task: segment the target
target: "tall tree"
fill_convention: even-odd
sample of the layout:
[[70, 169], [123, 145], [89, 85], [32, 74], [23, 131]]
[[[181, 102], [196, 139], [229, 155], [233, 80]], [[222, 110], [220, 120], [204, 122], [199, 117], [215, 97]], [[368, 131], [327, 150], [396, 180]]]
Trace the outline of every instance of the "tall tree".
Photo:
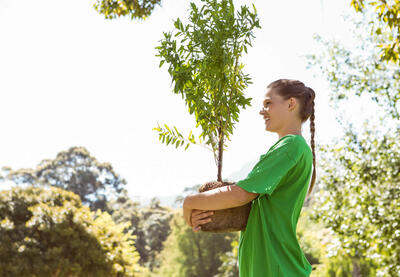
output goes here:
[[157, 5], [161, 5], [161, 0], [143, 0], [139, 1], [135, 0], [96, 0], [94, 7], [98, 13], [102, 14], [107, 19], [114, 19], [121, 16], [129, 16], [133, 19], [139, 19], [143, 20], [150, 16], [153, 11]]
[[146, 271], [138, 265], [139, 256], [131, 241], [136, 238], [128, 233], [121, 232], [127, 224], [115, 224], [109, 214], [98, 211], [97, 213], [91, 212], [88, 207], [83, 206], [79, 198], [76, 194], [55, 187], [47, 188], [30, 186], [26, 188], [16, 187], [10, 190], [4, 190], [0, 192], [0, 276], [27, 276], [60, 277], [83, 276], [109, 277], [136, 276]]
[[218, 273], [213, 277], [239, 277], [238, 254], [239, 234], [240, 233], [236, 232], [237, 237], [231, 242], [231, 250], [224, 253], [220, 256], [220, 259], [222, 263], [220, 267], [218, 269]]
[[59, 152], [54, 160], [46, 159], [40, 162], [36, 168], [32, 169], [28, 169], [8, 170], [7, 179], [12, 181], [17, 184], [24, 184], [50, 186], [54, 186], [71, 191], [79, 195], [83, 203], [89, 205], [92, 210], [100, 209], [104, 211], [106, 208], [106, 204], [111, 195], [118, 195], [127, 182], [116, 173], [110, 163], [101, 163], [91, 156], [89, 152], [83, 147], [72, 147], [65, 151]]
[[130, 223], [124, 230], [125, 233], [130, 233], [136, 237], [134, 244], [136, 248], [140, 255], [139, 262], [142, 266], [147, 259], [147, 252], [145, 239], [144, 232], [142, 226], [139, 203], [134, 201], [128, 196], [128, 192], [124, 189], [123, 189], [120, 195], [115, 199], [111, 199], [107, 204], [107, 210], [111, 215], [113, 220], [117, 223], [124, 223], [128, 222]]
[[340, 120], [345, 132], [344, 137], [334, 141], [328, 145], [322, 145], [319, 150], [322, 155], [321, 164], [323, 171], [320, 175], [320, 183], [313, 199], [313, 219], [323, 221], [340, 239], [333, 247], [338, 255], [347, 255], [353, 259], [353, 276], [400, 276], [400, 234], [398, 226], [400, 222], [400, 150], [399, 143], [400, 139], [399, 94], [400, 79], [395, 77], [400, 71], [399, 66], [392, 63], [381, 63], [375, 43], [386, 38], [376, 34], [371, 37], [365, 31], [371, 18], [365, 17], [353, 27], [354, 37], [359, 39], [356, 49], [347, 49], [338, 42], [326, 41], [322, 43], [324, 49], [321, 55], [310, 55], [311, 65], [318, 65], [323, 75], [330, 83], [332, 89], [331, 96], [339, 115], [345, 112], [339, 107], [350, 97], [369, 96], [381, 110], [372, 117], [381, 119], [381, 123], [373, 124], [371, 118], [365, 118], [362, 126], [356, 126], [350, 121]]
[[144, 239], [146, 248], [144, 264], [152, 271], [155, 267], [160, 267], [159, 261], [156, 259], [156, 255], [162, 251], [165, 241], [171, 233], [171, 228], [170, 224], [173, 215], [171, 209], [161, 206], [158, 198], [152, 198], [149, 205], [141, 210], [142, 229], [144, 234]]
[[155, 257], [163, 248], [163, 244], [171, 232], [170, 222], [172, 217], [172, 212], [169, 208], [161, 206], [159, 201], [157, 198], [153, 198], [148, 206], [141, 208], [138, 207], [139, 203], [132, 201], [125, 191], [122, 195], [109, 203], [109, 210], [115, 222], [120, 223], [129, 222], [132, 224], [123, 231], [130, 232], [136, 236], [135, 246], [140, 255], [139, 263], [143, 266], [145, 266], [151, 270], [154, 268], [159, 266], [159, 264]]
[[370, 21], [371, 31], [378, 35], [379, 35], [383, 32], [389, 32], [389, 35], [383, 43], [379, 44], [379, 48], [381, 49], [380, 58], [383, 61], [399, 63], [400, 45], [400, 0], [394, 0], [390, 1], [384, 0], [351, 0], [351, 5], [357, 12], [366, 13], [374, 13], [374, 20]]
[[375, 46], [384, 42], [390, 37], [390, 33], [383, 33], [379, 35], [371, 35], [369, 32], [369, 23], [372, 19], [372, 14], [366, 14], [357, 20], [346, 15], [345, 19], [352, 24], [350, 31], [355, 41], [353, 49], [348, 48], [337, 40], [326, 40], [319, 35], [315, 35], [315, 40], [322, 46], [319, 54], [313, 54], [307, 55], [308, 61], [308, 68], [316, 68], [329, 83], [332, 91], [329, 95], [331, 102], [335, 109], [339, 109], [341, 104], [350, 97], [356, 97], [367, 96], [381, 107], [393, 119], [400, 119], [400, 76], [399, 65], [391, 63], [384, 63], [380, 61], [380, 49]]
[[175, 212], [171, 222], [172, 231], [165, 243], [165, 247], [156, 258], [162, 262], [160, 268], [156, 268], [153, 276], [189, 277], [208, 276], [213, 276], [217, 274], [221, 264], [220, 256], [231, 250], [231, 242], [237, 238], [237, 233], [208, 233], [204, 232], [198, 233], [194, 233], [191, 228], [186, 225], [181, 210]]
[[[160, 68], [165, 62], [169, 64], [168, 71], [175, 85], [173, 90], [174, 94], [181, 94], [185, 100], [190, 114], [195, 114], [197, 126], [201, 125], [203, 131], [199, 137], [199, 144], [210, 150], [214, 155], [214, 159], [218, 169], [217, 180], [222, 182], [222, 157], [226, 139], [230, 139], [229, 135], [233, 132], [234, 121], [238, 121], [239, 111], [240, 106], [244, 108], [250, 104], [251, 98], [245, 98], [243, 91], [251, 81], [247, 74], [242, 73], [243, 64], [239, 62], [243, 51], [247, 53], [247, 46], [251, 44], [254, 28], [261, 28], [257, 16], [255, 6], [253, 5], [254, 13], [244, 6], [235, 14], [235, 9], [232, 0], [201, 0], [203, 4], [200, 9], [194, 3], [190, 3], [191, 8], [188, 25], [184, 25], [178, 17], [174, 22], [176, 30], [174, 37], [182, 37], [177, 48], [177, 41], [173, 39], [171, 32], [165, 33], [161, 45], [157, 46], [158, 52], [157, 56], [161, 57]], [[163, 142], [175, 144], [176, 148], [187, 142], [185, 149], [191, 144], [197, 144], [191, 130], [187, 140], [179, 133], [176, 127], [170, 128], [164, 123], [165, 129], [159, 125], [152, 130], [159, 131], [159, 139]], [[206, 144], [211, 145], [211, 149], [202, 144], [201, 139], [207, 138]]]

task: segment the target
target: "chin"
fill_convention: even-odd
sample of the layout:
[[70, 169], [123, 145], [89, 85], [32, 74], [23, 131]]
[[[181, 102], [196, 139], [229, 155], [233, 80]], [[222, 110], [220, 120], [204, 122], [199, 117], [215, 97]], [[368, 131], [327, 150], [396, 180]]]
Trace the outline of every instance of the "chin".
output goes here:
[[267, 131], [272, 133], [275, 132], [275, 131], [268, 126], [264, 129]]

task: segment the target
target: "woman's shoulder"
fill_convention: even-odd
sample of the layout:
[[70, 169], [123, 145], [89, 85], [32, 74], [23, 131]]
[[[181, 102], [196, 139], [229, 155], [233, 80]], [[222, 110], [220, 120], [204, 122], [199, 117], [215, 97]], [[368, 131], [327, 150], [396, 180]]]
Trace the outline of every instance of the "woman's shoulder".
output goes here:
[[312, 153], [311, 150], [304, 137], [300, 135], [290, 134], [282, 137], [271, 147], [269, 152], [273, 151], [277, 152], [282, 151], [286, 152], [295, 162], [297, 161], [299, 157], [305, 153], [307, 154]]
[[301, 144], [305, 143], [305, 141], [303, 137], [299, 135], [291, 134], [287, 134], [289, 135], [286, 135], [277, 140], [270, 148], [270, 150], [272, 150], [280, 148], [293, 147], [297, 147], [301, 146]]

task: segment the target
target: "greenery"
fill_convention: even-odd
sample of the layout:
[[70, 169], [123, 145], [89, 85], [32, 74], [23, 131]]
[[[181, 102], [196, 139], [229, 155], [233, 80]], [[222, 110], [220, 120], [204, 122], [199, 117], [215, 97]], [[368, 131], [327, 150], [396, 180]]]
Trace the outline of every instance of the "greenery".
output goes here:
[[94, 7], [98, 13], [103, 15], [107, 19], [114, 19], [121, 16], [129, 16], [133, 19], [141, 19], [143, 20], [150, 16], [154, 9], [157, 5], [161, 5], [161, 0], [143, 0], [139, 1], [133, 0], [96, 0]]
[[[32, 186], [42, 189], [52, 187], [59, 187], [77, 193], [83, 204], [94, 210], [98, 209], [109, 212], [114, 222], [123, 224], [123, 234], [132, 235], [137, 239], [129, 241], [130, 246], [137, 250], [140, 255], [139, 264], [150, 270], [160, 265], [154, 256], [162, 250], [163, 244], [170, 232], [170, 222], [172, 215], [171, 209], [161, 206], [157, 198], [153, 199], [148, 207], [139, 208], [139, 203], [132, 201], [123, 187], [126, 183], [113, 169], [109, 163], [100, 163], [82, 147], [72, 147], [67, 151], [60, 152], [54, 160], [44, 160], [34, 169], [22, 169], [14, 170], [6, 166], [2, 168], [2, 181], [11, 181], [20, 188]], [[41, 201], [33, 195], [31, 201]]]
[[391, 1], [381, 0], [351, 0], [351, 5], [357, 12], [368, 13], [374, 13], [374, 18], [370, 22], [371, 32], [379, 36], [383, 32], [389, 33], [389, 35], [384, 42], [378, 44], [378, 47], [381, 49], [379, 57], [383, 61], [398, 63], [399, 62], [400, 44], [400, 19], [399, 15], [400, 11], [400, 1], [396, 0]]
[[217, 275], [222, 264], [220, 257], [225, 253], [231, 250], [231, 243], [238, 238], [237, 233], [212, 233], [202, 232], [196, 233], [185, 223], [181, 210], [175, 212], [171, 224], [172, 231], [165, 243], [164, 250], [157, 256], [160, 260], [161, 266], [155, 271], [153, 276], [183, 276], [187, 277], [208, 276], [212, 276]]
[[23, 169], [13, 170], [9, 167], [5, 167], [7, 174], [6, 179], [18, 185], [54, 186], [71, 191], [79, 195], [83, 203], [89, 205], [92, 210], [100, 209], [105, 212], [107, 203], [112, 196], [116, 197], [122, 190], [127, 182], [116, 173], [110, 163], [100, 163], [83, 147], [72, 147], [65, 151], [58, 153], [55, 159], [47, 159], [43, 160], [33, 169]]
[[374, 45], [385, 42], [391, 34], [387, 33], [376, 34], [371, 36], [368, 31], [371, 14], [366, 14], [358, 20], [345, 15], [346, 21], [350, 23], [350, 29], [349, 31], [354, 39], [354, 46], [351, 48], [344, 46], [339, 40], [328, 40], [323, 38], [319, 35], [314, 36], [315, 40], [319, 43], [321, 47], [320, 54], [315, 54], [305, 55], [308, 59], [308, 68], [317, 68], [324, 78], [329, 82], [331, 90], [329, 94], [330, 100], [330, 104], [339, 110], [344, 101], [352, 97], [361, 97], [365, 96], [369, 98], [382, 108], [385, 116], [387, 114], [394, 119], [400, 119], [400, 94], [398, 93], [400, 88], [400, 74], [398, 65], [391, 63], [382, 63], [379, 56], [380, 50]]
[[[387, 124], [374, 124], [370, 118], [366, 118], [359, 131], [353, 123], [341, 121], [345, 135], [329, 144], [320, 146], [319, 153], [323, 153], [320, 166], [324, 170], [320, 175], [319, 189], [314, 195], [312, 219], [323, 223], [338, 238], [331, 242], [329, 256], [336, 260], [340, 257], [346, 259], [348, 267], [340, 267], [341, 272], [333, 272], [347, 276], [400, 276], [400, 232], [398, 226], [400, 222], [400, 150], [398, 142], [400, 137], [399, 97], [398, 93], [399, 79], [394, 77], [393, 72], [399, 72], [399, 67], [393, 64], [381, 64], [373, 42], [383, 39], [381, 35], [374, 35], [371, 39], [361, 36], [366, 33], [361, 31], [368, 27], [369, 18], [366, 16], [355, 25], [353, 34], [358, 34], [358, 47], [352, 50], [346, 49], [337, 42], [322, 42], [325, 54], [309, 56], [311, 65], [318, 65], [321, 73], [329, 82], [332, 88], [331, 97], [337, 109], [350, 97], [368, 96], [380, 109], [376, 117]], [[339, 109], [338, 114], [345, 112]]]
[[121, 232], [128, 223], [118, 225], [113, 222], [109, 214], [99, 211], [95, 213], [90, 211], [88, 207], [83, 206], [79, 198], [76, 194], [55, 187], [47, 188], [37, 188], [30, 186], [26, 188], [18, 187], [0, 192], [0, 276], [7, 276], [138, 276], [143, 270], [138, 264], [139, 255], [131, 242], [136, 238], [130, 234]]
[[133, 202], [126, 193], [117, 199], [118, 200], [110, 202], [110, 213], [112, 214], [112, 218], [118, 223], [130, 222], [131, 223], [125, 230], [125, 232], [130, 232], [137, 237], [135, 245], [140, 255], [140, 264], [152, 270], [156, 267], [159, 267], [159, 261], [154, 258], [163, 248], [163, 244], [171, 232], [170, 222], [172, 218], [172, 210], [166, 207], [162, 207], [159, 200], [157, 198], [153, 198], [148, 206], [140, 209], [138, 207], [139, 203]]
[[155, 48], [159, 51], [156, 56], [161, 57], [160, 67], [166, 62], [169, 66], [168, 71], [174, 84], [173, 93], [181, 94], [187, 104], [189, 113], [194, 114], [197, 123], [196, 128], [201, 125], [203, 131], [199, 137], [199, 143], [197, 143], [191, 130], [186, 141], [176, 127], [171, 128], [164, 124], [165, 129], [159, 125], [152, 129], [159, 132], [159, 140], [166, 144], [173, 143], [177, 147], [181, 146], [186, 142], [185, 150], [192, 144], [202, 144], [202, 139], [208, 138], [204, 144], [212, 146], [209, 150], [213, 152], [215, 162], [218, 167], [218, 175], [217, 180], [221, 182], [222, 161], [225, 139], [231, 140], [229, 135], [233, 133], [234, 121], [238, 122], [239, 107], [244, 108], [250, 104], [251, 98], [246, 98], [243, 93], [244, 89], [251, 83], [250, 77], [242, 72], [243, 64], [239, 61], [244, 50], [247, 54], [247, 46], [251, 44], [254, 28], [261, 28], [257, 17], [255, 5], [253, 14], [245, 5], [235, 14], [235, 9], [232, 0], [200, 0], [204, 3], [200, 8], [191, 2], [189, 23], [185, 24], [178, 18], [173, 22], [176, 29], [174, 37], [182, 37], [178, 45], [171, 32], [165, 33], [160, 45]]
[[[400, 276], [400, 116], [399, 19], [399, 1], [379, 1], [351, 0], [357, 16], [347, 16], [355, 43], [351, 48], [336, 40], [331, 40], [315, 35], [321, 51], [307, 55], [308, 67], [315, 70], [329, 85], [328, 97], [344, 132], [328, 144], [316, 144], [318, 179], [310, 200], [303, 208], [297, 225], [297, 234], [300, 245], [313, 268], [312, 277], [379, 276]], [[194, 276], [235, 277], [239, 276], [237, 262], [239, 233], [196, 233], [184, 223], [182, 211], [163, 206], [156, 197], [146, 207], [132, 200], [126, 189], [126, 181], [115, 171], [110, 163], [100, 162], [83, 147], [72, 147], [61, 152], [53, 159], [45, 159], [34, 168], [13, 169], [7, 166], [1, 167], [0, 182], [12, 182], [13, 188], [0, 190], [0, 276], [88, 277], [95, 276], [189, 277]], [[218, 179], [221, 180], [222, 153], [239, 117], [239, 108], [249, 106], [251, 98], [244, 98], [244, 90], [251, 81], [250, 77], [242, 72], [244, 66], [240, 61], [252, 41], [254, 28], [260, 28], [255, 7], [253, 13], [245, 6], [236, 11], [231, 0], [202, 0], [203, 5], [199, 8], [192, 2], [188, 23], [184, 24], [179, 18], [174, 21], [175, 33], [164, 33], [164, 38], [157, 47], [161, 67], [166, 62], [174, 86], [173, 93], [183, 95], [190, 114], [195, 114], [197, 127], [201, 125], [203, 131], [197, 141], [191, 130], [187, 140], [177, 130], [166, 125], [154, 128], [163, 142], [177, 146], [200, 144], [213, 152], [218, 168]], [[132, 19], [146, 19], [162, 1], [96, 0], [95, 9], [106, 18], [111, 19], [121, 16], [128, 16]], [[378, 111], [360, 125], [353, 122], [346, 114], [346, 104], [353, 99], [371, 102]], [[197, 191], [199, 184], [185, 189], [176, 201], [181, 204], [186, 194]]]

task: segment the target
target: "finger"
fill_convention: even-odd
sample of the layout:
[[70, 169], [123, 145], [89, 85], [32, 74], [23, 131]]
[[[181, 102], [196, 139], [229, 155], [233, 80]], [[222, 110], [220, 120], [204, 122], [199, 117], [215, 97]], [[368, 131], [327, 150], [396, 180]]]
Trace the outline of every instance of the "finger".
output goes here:
[[198, 216], [196, 215], [203, 213], [199, 210], [192, 210], [192, 216]]
[[195, 226], [207, 223], [213, 221], [209, 218], [206, 219], [196, 220], [193, 225]]
[[197, 214], [192, 215], [193, 218], [198, 219], [202, 219], [210, 216], [214, 214], [214, 212], [212, 211], [205, 211], [205, 212]]
[[203, 210], [192, 210], [192, 214], [195, 215], [196, 215], [208, 212], [209, 211]]
[[210, 218], [211, 215], [205, 214], [207, 215], [199, 215], [199, 216], [194, 219], [196, 220], [202, 220]]
[[[194, 226], [198, 225], [198, 221], [204, 219], [202, 220], [208, 219], [208, 217], [212, 215], [215, 212], [211, 211], [205, 211], [205, 213], [203, 213], [195, 215], [192, 214], [191, 220], [192, 226]], [[204, 224], [204, 223], [205, 222], [201, 223]]]
[[192, 228], [194, 232], [199, 232], [197, 231], [201, 230], [201, 226], [195, 226]]

